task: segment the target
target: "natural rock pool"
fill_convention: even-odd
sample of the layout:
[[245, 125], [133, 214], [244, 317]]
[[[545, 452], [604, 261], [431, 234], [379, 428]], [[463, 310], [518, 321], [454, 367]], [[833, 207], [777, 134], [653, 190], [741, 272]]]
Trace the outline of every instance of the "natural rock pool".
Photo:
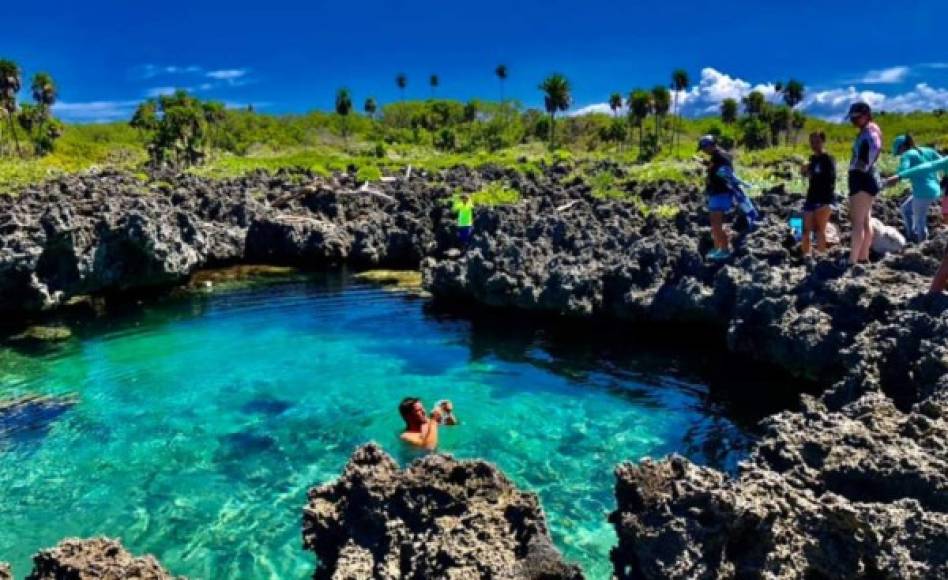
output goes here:
[[75, 324], [73, 339], [35, 351], [0, 349], [0, 399], [35, 394], [74, 397], [75, 401], [0, 417], [0, 560], [9, 560], [20, 575], [29, 569], [29, 555], [67, 536], [117, 535], [134, 552], [155, 554], [170, 571], [198, 578], [303, 578], [312, 575], [314, 557], [301, 549], [300, 518], [308, 487], [337, 477], [354, 447], [371, 439], [379, 442], [402, 463], [416, 455], [398, 443], [397, 403], [405, 395], [419, 395], [429, 405], [439, 398], [452, 398], [463, 425], [442, 431], [441, 451], [495, 462], [519, 487], [539, 493], [557, 545], [594, 579], [611, 575], [608, 551], [617, 542], [606, 515], [615, 508], [613, 468], [621, 461], [676, 452], [717, 467], [732, 468], [749, 443], [747, 402], [718, 394], [721, 389], [750, 396], [772, 387], [766, 376], [747, 379], [737, 388], [698, 369], [720, 367], [715, 354], [673, 354], [618, 345], [649, 338], [536, 329], [508, 316], [452, 316], [432, 311], [423, 300], [354, 282], [343, 274], [311, 276], [283, 282], [167, 299], [128, 309], [120, 315]]

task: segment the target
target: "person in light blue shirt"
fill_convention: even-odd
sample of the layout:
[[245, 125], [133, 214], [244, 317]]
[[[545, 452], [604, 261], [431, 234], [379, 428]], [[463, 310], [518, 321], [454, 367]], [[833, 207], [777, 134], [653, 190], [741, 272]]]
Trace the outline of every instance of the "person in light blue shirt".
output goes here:
[[[928, 236], [928, 218], [929, 208], [941, 198], [941, 190], [937, 170], [909, 177], [912, 186], [910, 195], [901, 206], [907, 239], [916, 242], [925, 241]], [[916, 145], [912, 136], [908, 134], [901, 134], [893, 142], [893, 154], [901, 156], [898, 174], [887, 180], [886, 185], [893, 185], [901, 178], [900, 173], [922, 165], [940, 160], [940, 155], [933, 149]]]

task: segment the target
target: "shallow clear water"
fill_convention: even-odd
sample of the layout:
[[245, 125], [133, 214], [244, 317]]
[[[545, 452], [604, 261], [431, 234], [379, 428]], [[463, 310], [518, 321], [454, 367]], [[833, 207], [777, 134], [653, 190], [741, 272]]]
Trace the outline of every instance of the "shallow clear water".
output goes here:
[[605, 515], [614, 508], [612, 471], [617, 462], [676, 451], [702, 462], [730, 468], [748, 442], [747, 434], [724, 416], [724, 408], [681, 359], [652, 352], [611, 350], [594, 339], [557, 337], [506, 319], [460, 319], [429, 313], [423, 301], [348, 282], [336, 276], [153, 303], [112, 319], [81, 324], [75, 340], [41, 354], [0, 350], [0, 397], [27, 393], [76, 394], [78, 403], [63, 412], [40, 414], [0, 427], [0, 560], [11, 560], [19, 577], [29, 570], [29, 555], [67, 536], [119, 535], [132, 551], [154, 553], [172, 572], [198, 578], [306, 578], [312, 574], [314, 559], [301, 549], [300, 518], [307, 488], [338, 476], [354, 446], [375, 439], [403, 462], [414, 455], [396, 441], [401, 422], [394, 408], [403, 395], [418, 395], [428, 402], [450, 397], [464, 425], [443, 431], [442, 450], [463, 457], [483, 457], [498, 464], [517, 484], [540, 495], [558, 545], [594, 578], [609, 576], [608, 549], [616, 542]]

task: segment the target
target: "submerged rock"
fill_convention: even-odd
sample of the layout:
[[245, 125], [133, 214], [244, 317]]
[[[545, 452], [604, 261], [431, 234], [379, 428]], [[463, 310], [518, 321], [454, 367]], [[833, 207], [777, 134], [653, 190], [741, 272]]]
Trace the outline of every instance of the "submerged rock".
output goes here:
[[422, 289], [422, 276], [420, 271], [412, 270], [369, 270], [355, 275], [355, 278], [362, 281], [379, 285], [386, 289], [390, 289], [394, 291], [407, 293], [419, 296], [427, 296], [428, 294]]
[[123, 580], [127, 579], [146, 580], [171, 580], [175, 578], [161, 566], [153, 556], [135, 557], [126, 550], [118, 540], [101, 537], [90, 539], [64, 539], [53, 548], [42, 550], [33, 557], [34, 567], [27, 580]]
[[566, 564], [551, 542], [545, 518], [535, 495], [517, 490], [509, 480], [491, 464], [481, 461], [458, 461], [447, 455], [429, 455], [402, 469], [374, 443], [355, 450], [340, 480], [311, 489], [303, 515], [303, 545], [320, 559], [315, 578], [488, 578], [577, 579], [583, 577], [577, 566]]
[[11, 440], [16, 440], [31, 436], [44, 435], [52, 423], [69, 410], [77, 402], [77, 398], [73, 396], [58, 397], [34, 395], [27, 395], [10, 399], [0, 400], [0, 443]]
[[70, 339], [73, 335], [70, 328], [63, 326], [31, 326], [22, 332], [11, 337], [10, 340], [16, 342], [34, 342], [38, 343], [61, 342]]

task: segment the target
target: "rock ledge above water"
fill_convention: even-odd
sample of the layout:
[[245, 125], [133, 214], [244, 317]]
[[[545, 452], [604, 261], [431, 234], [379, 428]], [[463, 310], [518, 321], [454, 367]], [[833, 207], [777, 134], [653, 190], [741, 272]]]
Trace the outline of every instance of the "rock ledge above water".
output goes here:
[[321, 560], [315, 578], [519, 578], [540, 580], [581, 579], [579, 568], [565, 563], [551, 542], [545, 517], [535, 494], [519, 491], [495, 466], [483, 461], [458, 461], [447, 455], [429, 455], [401, 469], [377, 444], [367, 444], [354, 452], [341, 477], [332, 483], [311, 489], [303, 517], [303, 544]]

